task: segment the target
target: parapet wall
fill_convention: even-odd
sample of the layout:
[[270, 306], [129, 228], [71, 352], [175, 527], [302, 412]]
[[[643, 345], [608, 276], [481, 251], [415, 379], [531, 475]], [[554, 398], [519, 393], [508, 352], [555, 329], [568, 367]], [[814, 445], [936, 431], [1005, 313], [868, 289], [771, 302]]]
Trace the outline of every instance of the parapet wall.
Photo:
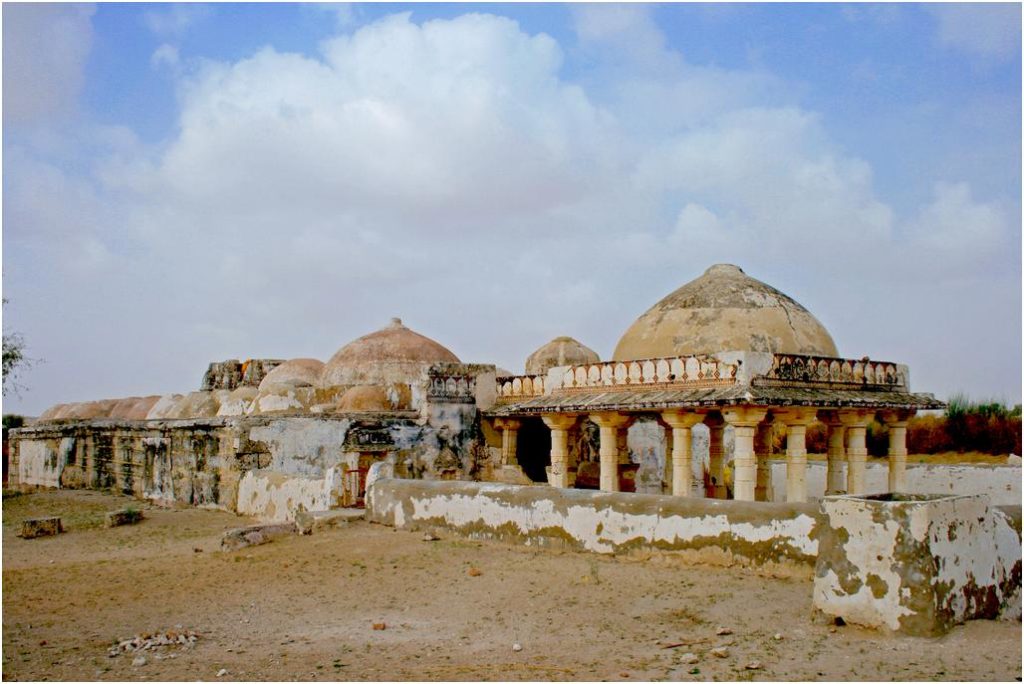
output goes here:
[[491, 483], [381, 479], [370, 488], [367, 500], [367, 520], [406, 529], [449, 529], [473, 538], [486, 538], [540, 546], [558, 546], [601, 553], [616, 553], [647, 550], [674, 553], [694, 562], [795, 567], [810, 572], [817, 556], [819, 528], [823, 521], [816, 504], [756, 503], [622, 493], [613, 493]]

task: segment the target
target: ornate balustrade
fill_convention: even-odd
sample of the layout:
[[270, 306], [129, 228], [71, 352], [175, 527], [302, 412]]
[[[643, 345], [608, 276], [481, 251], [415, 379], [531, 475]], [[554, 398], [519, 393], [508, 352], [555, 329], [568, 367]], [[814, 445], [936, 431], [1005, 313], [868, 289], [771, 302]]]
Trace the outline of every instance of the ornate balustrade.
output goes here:
[[793, 384], [805, 384], [837, 386], [845, 385], [855, 388], [862, 388], [866, 386], [890, 389], [902, 389], [908, 386], [905, 368], [891, 362], [873, 361], [866, 358], [859, 360], [787, 354], [775, 354], [772, 367], [766, 375], [756, 378], [754, 383], [764, 385]]
[[[738, 365], [719, 361], [709, 355], [673, 357], [622, 362], [613, 361], [567, 367], [560, 379], [560, 384], [549, 389], [556, 392], [569, 392], [628, 387], [702, 387], [735, 383]], [[547, 377], [539, 375], [500, 377], [496, 379], [498, 402], [507, 402], [545, 395]]]
[[523, 376], [502, 376], [496, 378], [496, 393], [498, 402], [506, 402], [544, 395], [545, 381], [545, 375], [525, 375]]
[[427, 394], [429, 400], [436, 401], [459, 403], [470, 403], [475, 402], [476, 390], [476, 375], [465, 374], [445, 375], [431, 373], [429, 379], [430, 383]]
[[569, 391], [628, 386], [706, 386], [735, 383], [738, 365], [720, 361], [711, 356], [701, 355], [648, 359], [624, 362], [613, 361], [570, 367], [563, 373], [560, 389]]

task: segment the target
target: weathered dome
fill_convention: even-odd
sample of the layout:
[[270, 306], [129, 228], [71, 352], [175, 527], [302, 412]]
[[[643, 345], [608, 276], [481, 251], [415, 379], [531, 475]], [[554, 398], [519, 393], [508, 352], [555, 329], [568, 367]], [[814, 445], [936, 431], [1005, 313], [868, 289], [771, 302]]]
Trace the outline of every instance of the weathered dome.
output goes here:
[[636, 320], [619, 341], [613, 356], [615, 361], [728, 351], [751, 351], [838, 356], [838, 352], [828, 330], [803, 307], [787, 295], [747, 275], [737, 265], [719, 264], [710, 267], [703, 275], [669, 294]]
[[285, 362], [275, 367], [264, 377], [259, 386], [261, 392], [275, 384], [296, 387], [311, 386], [315, 385], [324, 366], [322, 361], [310, 358], [296, 358]]
[[550, 368], [558, 366], [590, 364], [600, 362], [600, 357], [596, 352], [569, 336], [559, 336], [539, 348], [528, 357], [525, 364], [526, 374], [531, 375], [545, 374]]
[[436, 342], [405, 327], [397, 317], [387, 327], [359, 338], [338, 350], [325, 365], [319, 379], [320, 387], [401, 383], [415, 383], [424, 370], [434, 362], [459, 363], [459, 359], [448, 349]]

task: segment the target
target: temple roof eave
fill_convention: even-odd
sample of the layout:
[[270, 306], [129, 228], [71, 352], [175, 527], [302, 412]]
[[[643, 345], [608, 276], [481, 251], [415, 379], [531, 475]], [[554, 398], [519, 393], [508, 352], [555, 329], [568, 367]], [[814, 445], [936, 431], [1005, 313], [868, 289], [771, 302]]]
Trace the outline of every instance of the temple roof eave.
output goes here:
[[901, 391], [867, 390], [848, 390], [784, 387], [758, 387], [744, 384], [711, 388], [692, 388], [555, 393], [507, 403], [500, 403], [483, 413], [491, 417], [561, 413], [587, 413], [599, 411], [639, 412], [683, 408], [700, 409], [744, 405], [771, 408], [775, 407], [802, 406], [822, 408], [900, 409], [928, 410], [945, 408], [945, 404], [929, 394], [914, 394]]

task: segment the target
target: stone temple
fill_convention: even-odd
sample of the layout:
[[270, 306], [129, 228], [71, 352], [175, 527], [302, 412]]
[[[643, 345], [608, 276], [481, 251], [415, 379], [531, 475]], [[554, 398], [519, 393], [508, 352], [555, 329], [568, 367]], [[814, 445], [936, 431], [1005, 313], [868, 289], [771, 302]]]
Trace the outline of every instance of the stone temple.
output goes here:
[[[1021, 506], [994, 505], [986, 494], [908, 488], [906, 426], [914, 411], [944, 406], [929, 394], [911, 393], [907, 366], [893, 362], [841, 356], [831, 335], [813, 315], [790, 297], [729, 265], [716, 265], [659, 301], [627, 328], [607, 361], [571, 337], [557, 337], [528, 356], [523, 375], [512, 375], [486, 363], [464, 363], [445, 346], [406, 327], [399, 320], [342, 346], [326, 362], [308, 358], [211, 362], [196, 392], [55, 405], [30, 426], [10, 432], [10, 486], [112, 489], [163, 505], [211, 505], [273, 522], [315, 519], [340, 508], [365, 507], [369, 521], [410, 529], [442, 528], [473, 537], [607, 553], [670, 553], [695, 562], [814, 569], [814, 614], [911, 634], [940, 634], [967, 618], [1021, 618]], [[818, 420], [828, 426], [825, 482], [809, 497], [805, 431]], [[875, 418], [888, 426], [888, 479], [868, 486], [866, 431]], [[786, 436], [785, 454], [773, 455], [774, 435]], [[1002, 492], [1020, 492], [1020, 470]]]
[[[906, 421], [916, 410], [942, 407], [931, 395], [910, 393], [908, 367], [893, 362], [841, 357], [830, 334], [810, 312], [785, 294], [749, 276], [734, 265], [716, 265], [656, 303], [625, 331], [609, 361], [571, 337], [557, 337], [526, 358], [525, 375], [509, 375], [488, 364], [464, 364], [447, 347], [404, 326], [400, 320], [342, 346], [325, 362], [311, 358], [229, 360], [210, 364], [196, 392], [55, 405], [13, 439], [12, 472], [15, 484], [113, 488], [148, 499], [215, 505], [277, 519], [288, 519], [299, 506], [311, 510], [362, 504], [369, 467], [383, 461], [397, 478], [493, 481], [636, 492], [638, 475], [644, 492], [753, 501], [770, 500], [768, 459], [772, 430], [787, 433], [785, 500], [806, 501], [804, 432], [813, 421], [823, 421], [829, 429], [827, 492], [865, 494], [866, 428], [876, 416], [890, 427], [889, 491], [904, 491]], [[692, 448], [694, 427], [707, 426], [699, 449]], [[731, 426], [730, 451], [723, 436]]]

